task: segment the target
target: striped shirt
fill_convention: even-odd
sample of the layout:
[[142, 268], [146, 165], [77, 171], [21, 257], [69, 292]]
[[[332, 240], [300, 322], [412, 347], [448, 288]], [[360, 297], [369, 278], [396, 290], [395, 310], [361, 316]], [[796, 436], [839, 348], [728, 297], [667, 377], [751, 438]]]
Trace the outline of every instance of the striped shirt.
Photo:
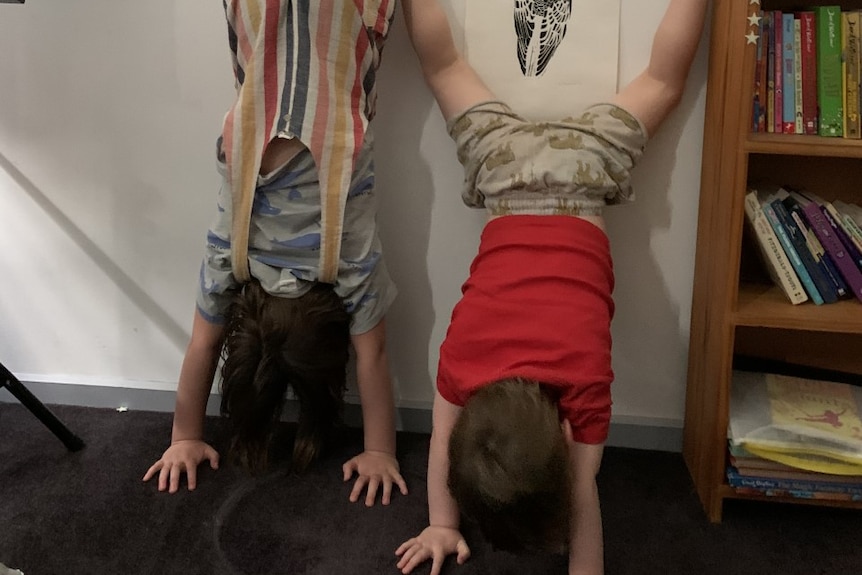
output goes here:
[[233, 219], [232, 234], [234, 275], [242, 282], [250, 279], [247, 252], [250, 221], [256, 183], [266, 145], [276, 137], [297, 138], [309, 149], [318, 169], [321, 191], [320, 281], [333, 283], [337, 275], [346, 199], [356, 160], [362, 147], [367, 127], [374, 114], [376, 99], [376, 75], [382, 48], [392, 20], [396, 0], [223, 0], [237, 89], [236, 101], [226, 115], [217, 148], [227, 167], [227, 178], [232, 194]]

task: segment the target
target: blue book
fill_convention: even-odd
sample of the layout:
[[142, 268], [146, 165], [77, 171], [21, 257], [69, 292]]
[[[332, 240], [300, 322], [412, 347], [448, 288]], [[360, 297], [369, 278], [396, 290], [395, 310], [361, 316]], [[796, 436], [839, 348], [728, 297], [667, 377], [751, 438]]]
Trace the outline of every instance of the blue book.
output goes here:
[[818, 265], [809, 249], [803, 232], [787, 210], [781, 199], [776, 198], [772, 202], [773, 209], [779, 221], [786, 232], [810, 278], [817, 294], [809, 293], [814, 304], [836, 302], [838, 298], [837, 292], [824, 271]]
[[[787, 230], [781, 221], [770, 198], [761, 197], [761, 203], [763, 211], [770, 225], [773, 229], [799, 278], [805, 290], [816, 305], [822, 305], [824, 301], [814, 283], [798, 252], [797, 248], [791, 240]], [[781, 200], [774, 200], [779, 204], [781, 204]]]
[[[807, 244], [817, 265], [821, 268], [829, 279], [836, 293], [838, 298], [848, 295], [847, 286], [835, 265], [828, 254], [823, 249], [819, 241], [814, 234], [799, 202], [791, 195], [784, 198], [783, 202], [787, 210], [805, 236]], [[816, 244], [820, 248], [816, 250], [809, 244]], [[821, 293], [827, 302], [825, 294]]]
[[796, 132], [795, 76], [795, 55], [794, 42], [795, 34], [794, 13], [782, 13], [782, 45], [781, 49], [782, 63], [783, 103], [782, 115], [783, 119], [783, 132], [792, 134]]
[[849, 495], [854, 497], [862, 497], [862, 485], [858, 484], [816, 480], [761, 477], [745, 475], [741, 475], [734, 467], [728, 466], [726, 472], [730, 487], [744, 487], [758, 489], [773, 489], [817, 493], [828, 493]]

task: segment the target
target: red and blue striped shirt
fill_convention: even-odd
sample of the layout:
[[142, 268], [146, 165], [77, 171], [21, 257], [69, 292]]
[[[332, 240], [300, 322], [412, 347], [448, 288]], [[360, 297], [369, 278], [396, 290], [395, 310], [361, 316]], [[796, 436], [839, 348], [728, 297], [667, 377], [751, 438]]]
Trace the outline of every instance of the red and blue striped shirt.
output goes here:
[[318, 169], [321, 189], [321, 228], [320, 281], [333, 282], [337, 274], [345, 205], [355, 161], [362, 147], [368, 124], [374, 115], [376, 99], [376, 75], [382, 48], [392, 20], [396, 0], [223, 0], [228, 26], [229, 39], [237, 88], [237, 99], [225, 117], [219, 148], [227, 166], [227, 178], [232, 191], [233, 209], [233, 230], [232, 234], [234, 275], [241, 281], [249, 280], [247, 253], [250, 220], [257, 177], [267, 144], [276, 137], [297, 138], [310, 150]]

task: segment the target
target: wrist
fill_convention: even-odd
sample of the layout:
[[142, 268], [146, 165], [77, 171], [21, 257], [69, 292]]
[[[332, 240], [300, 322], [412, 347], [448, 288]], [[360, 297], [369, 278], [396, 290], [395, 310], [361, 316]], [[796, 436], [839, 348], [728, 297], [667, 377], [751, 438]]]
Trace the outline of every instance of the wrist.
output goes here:
[[364, 449], [364, 453], [370, 454], [371, 455], [387, 457], [392, 459], [396, 459], [394, 451], [391, 452], [386, 450], [382, 450]]

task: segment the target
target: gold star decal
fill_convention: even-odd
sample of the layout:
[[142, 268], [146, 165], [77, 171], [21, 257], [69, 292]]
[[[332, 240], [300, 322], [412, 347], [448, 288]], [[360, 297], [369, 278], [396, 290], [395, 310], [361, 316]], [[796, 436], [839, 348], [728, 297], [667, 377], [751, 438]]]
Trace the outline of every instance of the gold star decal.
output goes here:
[[759, 37], [756, 33], [752, 32], [751, 32], [745, 36], [747, 41], [747, 45], [750, 44], [756, 44], [759, 38]]
[[751, 14], [748, 18], [749, 24], [751, 26], [759, 26], [761, 21], [762, 17], [756, 13], [755, 13]]

